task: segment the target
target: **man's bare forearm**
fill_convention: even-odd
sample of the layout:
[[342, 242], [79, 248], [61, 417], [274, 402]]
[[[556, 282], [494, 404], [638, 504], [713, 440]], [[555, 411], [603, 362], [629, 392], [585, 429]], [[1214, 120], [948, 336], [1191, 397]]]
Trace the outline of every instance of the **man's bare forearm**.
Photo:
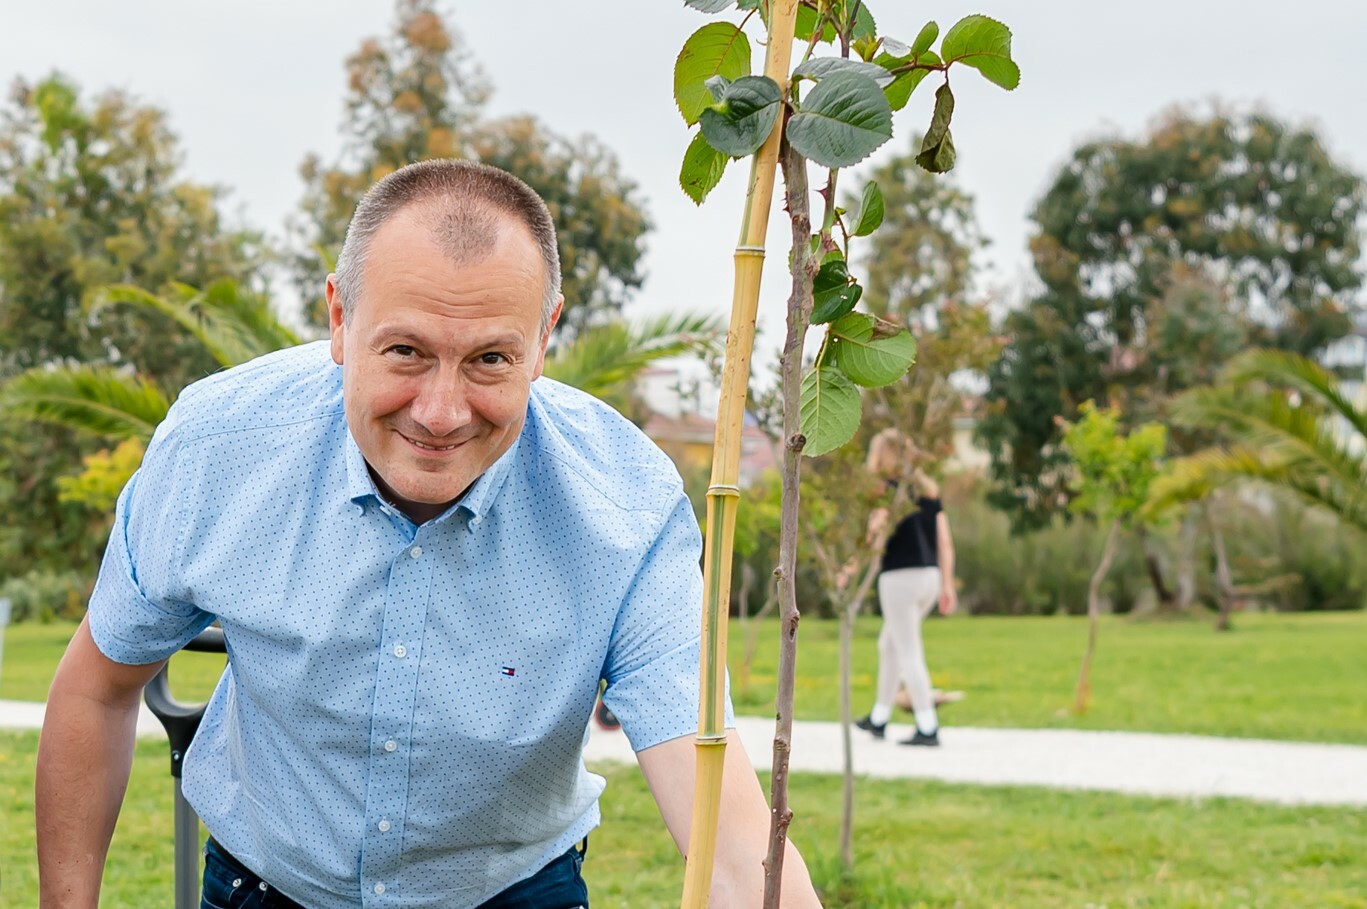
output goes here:
[[59, 667], [49, 695], [38, 754], [35, 793], [36, 832], [42, 909], [95, 909], [107, 851], [127, 785], [131, 766], [141, 683], [159, 667], [121, 667], [107, 662], [97, 651], [83, 623]]

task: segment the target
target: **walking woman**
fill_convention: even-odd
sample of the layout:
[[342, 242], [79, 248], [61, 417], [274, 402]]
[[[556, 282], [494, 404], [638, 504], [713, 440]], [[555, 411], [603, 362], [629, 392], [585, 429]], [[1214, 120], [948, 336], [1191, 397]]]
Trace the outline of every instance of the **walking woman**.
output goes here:
[[[855, 722], [858, 727], [884, 739], [899, 685], [905, 684], [912, 702], [916, 729], [901, 745], [938, 746], [938, 718], [922, 640], [922, 622], [937, 606], [943, 615], [951, 615], [958, 606], [954, 579], [954, 549], [948, 520], [943, 510], [938, 485], [918, 466], [924, 456], [910, 439], [895, 429], [886, 429], [873, 438], [867, 462], [868, 469], [885, 484], [889, 495], [900, 480], [910, 481], [916, 509], [898, 522], [885, 544], [877, 585], [883, 620], [879, 641], [879, 664], [876, 701], [869, 715]], [[871, 513], [866, 538], [872, 545], [881, 537], [890, 515], [884, 506]]]

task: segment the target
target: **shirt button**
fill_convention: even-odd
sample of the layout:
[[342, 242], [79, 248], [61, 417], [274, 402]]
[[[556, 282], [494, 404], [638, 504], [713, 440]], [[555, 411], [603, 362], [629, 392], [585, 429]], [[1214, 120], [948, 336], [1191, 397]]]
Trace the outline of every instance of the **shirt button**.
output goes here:
[[407, 651], [405, 646], [401, 644], [396, 644], [393, 650], [394, 657], [401, 658], [406, 656]]
[[420, 546], [415, 546], [411, 548], [410, 553], [411, 557], [415, 559], [419, 558], [422, 554], [423, 550]]
[[259, 889], [264, 892], [269, 889], [267, 883], [263, 881], [259, 883]]
[[383, 746], [386, 752], [394, 752], [397, 747], [397, 743], [392, 739], [385, 742]]
[[391, 822], [387, 819], [381, 819], [377, 826], [380, 832], [388, 832], [391, 828]]
[[375, 884], [373, 888], [374, 893], [378, 895], [382, 895], [386, 889], [384, 884], [381, 882]]

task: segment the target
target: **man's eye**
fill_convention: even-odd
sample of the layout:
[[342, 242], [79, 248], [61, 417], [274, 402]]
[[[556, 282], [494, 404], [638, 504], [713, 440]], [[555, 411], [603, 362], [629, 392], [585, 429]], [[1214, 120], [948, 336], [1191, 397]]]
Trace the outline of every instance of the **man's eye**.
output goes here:
[[416, 350], [412, 347], [408, 345], [395, 345], [389, 348], [387, 352], [400, 358], [411, 358], [416, 356]]
[[509, 361], [505, 354], [490, 352], [481, 355], [481, 362], [485, 365], [501, 365]]

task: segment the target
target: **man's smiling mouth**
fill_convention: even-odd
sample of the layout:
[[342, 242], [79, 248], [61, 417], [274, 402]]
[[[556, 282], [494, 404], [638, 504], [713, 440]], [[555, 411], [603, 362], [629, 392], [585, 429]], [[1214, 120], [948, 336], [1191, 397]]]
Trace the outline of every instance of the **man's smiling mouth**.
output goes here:
[[456, 449], [460, 443], [454, 443], [447, 445], [436, 445], [425, 443], [404, 435], [403, 437], [414, 446], [421, 449], [436, 452], [447, 452]]

